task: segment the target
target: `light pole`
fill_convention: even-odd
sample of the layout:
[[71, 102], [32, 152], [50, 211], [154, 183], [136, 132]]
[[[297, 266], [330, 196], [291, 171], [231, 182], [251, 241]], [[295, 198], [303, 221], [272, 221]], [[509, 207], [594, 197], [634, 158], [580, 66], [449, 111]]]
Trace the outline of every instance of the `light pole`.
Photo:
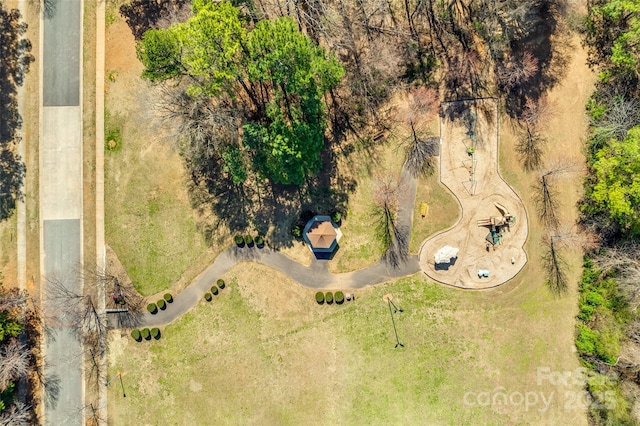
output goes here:
[[394, 309], [394, 313], [401, 312], [403, 312], [403, 309], [397, 308], [397, 307], [393, 302], [391, 298], [389, 298], [388, 301], [393, 307]]
[[[389, 298], [388, 301], [388, 305], [391, 317], [395, 335], [397, 343], [396, 342], [395, 349], [399, 346], [404, 347], [404, 346], [399, 340], [396, 327], [392, 309], [391, 306], [393, 304], [391, 300]], [[394, 304], [394, 308], [396, 309], [396, 313], [398, 311], [397, 306], [396, 308]], [[399, 311], [402, 312], [402, 310]]]
[[124, 397], [126, 397], [125, 389], [124, 389], [122, 377], [122, 373], [119, 371], [118, 371], [116, 376], [112, 377], [105, 385], [107, 387], [117, 378], [119, 378], [121, 385], [123, 396]]

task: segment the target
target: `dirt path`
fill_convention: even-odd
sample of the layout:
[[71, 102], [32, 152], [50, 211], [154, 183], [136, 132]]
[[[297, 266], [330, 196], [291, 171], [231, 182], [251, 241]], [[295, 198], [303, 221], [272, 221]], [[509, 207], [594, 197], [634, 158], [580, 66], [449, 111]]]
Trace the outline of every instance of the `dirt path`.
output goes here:
[[[495, 287], [511, 279], [523, 268], [527, 261], [527, 255], [523, 248], [528, 234], [528, 219], [523, 203], [513, 189], [503, 180], [498, 171], [498, 105], [495, 99], [443, 103], [441, 123], [440, 181], [449, 188], [460, 203], [462, 213], [458, 223], [451, 228], [428, 239], [423, 243], [419, 255], [421, 269], [431, 278], [441, 283], [461, 288], [476, 289]], [[493, 245], [486, 240], [492, 226], [479, 226], [477, 222], [503, 216], [496, 205], [504, 206], [516, 221], [509, 226], [503, 226], [504, 232], [499, 244]], [[434, 255], [439, 249], [448, 245], [459, 249], [458, 257], [450, 264], [435, 264]], [[489, 277], [479, 277], [478, 270], [489, 270]], [[476, 139], [473, 154], [467, 150], [474, 146], [473, 138], [474, 134]]]

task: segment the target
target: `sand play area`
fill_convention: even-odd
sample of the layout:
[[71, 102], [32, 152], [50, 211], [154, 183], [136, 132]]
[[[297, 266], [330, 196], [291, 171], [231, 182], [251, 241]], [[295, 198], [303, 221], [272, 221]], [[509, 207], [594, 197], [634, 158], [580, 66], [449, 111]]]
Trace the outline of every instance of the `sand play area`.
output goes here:
[[[526, 211], [520, 198], [510, 186], [503, 180], [498, 171], [498, 103], [493, 98], [443, 103], [441, 115], [440, 180], [454, 195], [461, 205], [461, 214], [457, 223], [451, 228], [427, 239], [422, 245], [419, 255], [421, 269], [431, 278], [441, 283], [467, 289], [480, 289], [498, 286], [513, 278], [528, 261], [523, 247], [527, 238], [528, 226]], [[457, 256], [446, 262], [436, 264], [434, 257], [445, 245], [458, 249]], [[485, 275], [479, 278], [479, 271]]]

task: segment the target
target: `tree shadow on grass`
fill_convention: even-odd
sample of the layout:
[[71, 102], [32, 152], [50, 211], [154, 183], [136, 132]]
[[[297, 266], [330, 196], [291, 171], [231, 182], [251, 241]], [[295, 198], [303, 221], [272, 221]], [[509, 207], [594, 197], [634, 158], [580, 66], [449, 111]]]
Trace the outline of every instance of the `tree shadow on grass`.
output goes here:
[[522, 84], [510, 88], [505, 95], [505, 110], [510, 117], [515, 118], [520, 117], [525, 107], [527, 100], [537, 101], [552, 88], [556, 86], [565, 75], [571, 52], [571, 45], [570, 36], [561, 20], [562, 11], [560, 6], [549, 2], [542, 2], [538, 11], [534, 30], [527, 36], [521, 39], [513, 41], [511, 45], [511, 56], [522, 56], [527, 52], [533, 55], [537, 63], [537, 71], [529, 80]]
[[183, 21], [189, 17], [190, 13], [189, 2], [185, 0], [161, 0], [157, 1], [143, 0], [136, 0], [120, 7], [120, 14], [124, 17], [136, 40], [140, 40], [145, 32], [150, 29], [155, 28], [168, 27], [172, 22]]
[[216, 159], [212, 158], [195, 171], [188, 164], [186, 169], [191, 170], [189, 190], [192, 205], [200, 219], [199, 225], [208, 243], [213, 245], [217, 230], [222, 224], [233, 233], [264, 235], [273, 248], [292, 246], [294, 238], [291, 232], [292, 226], [300, 223], [302, 213], [307, 211], [316, 214], [329, 214], [334, 211], [339, 211], [345, 218], [349, 194], [355, 190], [356, 186], [355, 180], [338, 172], [336, 155], [328, 148], [321, 155], [323, 166], [319, 173], [308, 179], [302, 186], [272, 184], [266, 181], [252, 177], [243, 184], [235, 185]]
[[17, 88], [22, 85], [30, 64], [34, 59], [30, 53], [31, 43], [23, 37], [27, 28], [26, 24], [21, 21], [21, 15], [17, 9], [5, 10], [2, 3], [0, 3], [0, 66], [0, 221], [9, 218], [15, 209], [17, 201], [23, 199], [22, 186], [26, 169], [22, 160], [16, 152], [16, 146], [19, 139], [16, 133], [21, 128], [22, 120], [18, 110], [17, 95]]

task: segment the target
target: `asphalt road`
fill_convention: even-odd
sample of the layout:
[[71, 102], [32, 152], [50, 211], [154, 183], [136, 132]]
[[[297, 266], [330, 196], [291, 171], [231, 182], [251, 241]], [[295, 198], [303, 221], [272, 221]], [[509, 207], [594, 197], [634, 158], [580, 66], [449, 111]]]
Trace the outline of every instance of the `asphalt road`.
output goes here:
[[83, 347], [79, 337], [72, 330], [72, 325], [57, 306], [51, 301], [52, 285], [46, 278], [64, 277], [66, 287], [79, 294], [82, 290], [81, 278], [77, 272], [82, 262], [82, 113], [80, 104], [81, 82], [81, 43], [82, 23], [81, 18], [82, 0], [57, 0], [41, 24], [43, 71], [41, 84], [43, 96], [40, 147], [40, 213], [42, 236], [41, 246], [43, 250], [41, 261], [41, 269], [45, 278], [43, 289], [43, 307], [48, 317], [46, 321], [50, 331], [45, 338], [45, 380], [50, 386], [45, 386], [47, 404], [43, 413], [46, 425], [67, 425], [72, 426], [84, 424], [84, 385], [82, 371]]
[[51, 9], [51, 13], [46, 16], [44, 20], [43, 59], [43, 86], [44, 106], [79, 106], [80, 92], [80, 82], [79, 77], [80, 71], [81, 35], [81, 0], [56, 0]]

